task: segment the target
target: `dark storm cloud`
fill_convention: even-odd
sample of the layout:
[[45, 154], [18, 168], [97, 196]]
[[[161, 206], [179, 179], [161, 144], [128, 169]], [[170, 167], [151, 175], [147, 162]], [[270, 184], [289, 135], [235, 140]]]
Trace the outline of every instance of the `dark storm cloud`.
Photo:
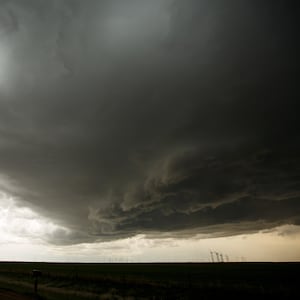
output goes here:
[[298, 67], [297, 26], [298, 11], [294, 2], [278, 1], [177, 1], [173, 0], [153, 1], [140, 0], [120, 1], [12, 1], [0, 1], [0, 66], [6, 74], [0, 78], [0, 187], [18, 198], [21, 205], [27, 205], [67, 227], [67, 231], [58, 231], [47, 237], [51, 242], [64, 244], [101, 239], [112, 239], [144, 232], [156, 235], [169, 233], [175, 235], [205, 232], [231, 234], [271, 227], [278, 224], [299, 223], [299, 130], [296, 107], [299, 96], [297, 84]]

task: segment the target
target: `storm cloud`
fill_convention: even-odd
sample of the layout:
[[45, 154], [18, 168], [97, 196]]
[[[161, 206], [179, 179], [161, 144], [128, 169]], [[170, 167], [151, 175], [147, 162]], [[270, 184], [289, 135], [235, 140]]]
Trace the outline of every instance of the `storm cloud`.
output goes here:
[[148, 0], [109, 1], [51, 0], [0, 0], [0, 189], [16, 198], [20, 206], [27, 206], [44, 216], [54, 220], [68, 230], [59, 230], [46, 237], [50, 242], [63, 244], [112, 239], [139, 234], [187, 236], [202, 233], [229, 235], [268, 228], [283, 224], [300, 224], [300, 157], [299, 126], [297, 106], [299, 100], [298, 25], [298, 9], [294, 1]]

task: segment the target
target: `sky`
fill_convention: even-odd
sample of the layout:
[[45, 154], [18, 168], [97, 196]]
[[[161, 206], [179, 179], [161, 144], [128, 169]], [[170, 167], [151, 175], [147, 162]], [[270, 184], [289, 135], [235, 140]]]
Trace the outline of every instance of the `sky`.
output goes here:
[[300, 261], [300, 142], [297, 104], [299, 100], [298, 23], [299, 10], [296, 1], [183, 0], [0, 0], [0, 260], [59, 261], [99, 262], [104, 261], [211, 261], [210, 251], [221, 253], [231, 261]]

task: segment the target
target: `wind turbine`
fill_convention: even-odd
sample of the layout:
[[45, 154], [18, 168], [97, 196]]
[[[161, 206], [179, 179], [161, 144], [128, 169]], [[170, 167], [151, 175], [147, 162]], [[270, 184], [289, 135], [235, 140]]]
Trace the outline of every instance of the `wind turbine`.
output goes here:
[[212, 263], [216, 262], [214, 260], [213, 251], [210, 250], [210, 252]]
[[224, 254], [220, 253], [220, 261], [223, 262], [224, 262], [223, 255]]

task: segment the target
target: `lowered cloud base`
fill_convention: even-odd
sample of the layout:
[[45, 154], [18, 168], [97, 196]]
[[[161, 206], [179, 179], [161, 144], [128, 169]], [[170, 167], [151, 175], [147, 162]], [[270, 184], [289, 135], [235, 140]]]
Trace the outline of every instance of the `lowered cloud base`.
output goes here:
[[153, 238], [193, 239], [198, 233], [212, 237], [241, 235], [290, 224], [297, 226], [300, 221], [300, 190], [299, 125], [296, 106], [299, 96], [297, 81], [297, 52], [296, 33], [298, 11], [296, 5], [282, 1], [207, 1], [147, 0], [111, 1], [31, 1], [0, 0], [0, 188], [22, 208], [49, 220], [44, 239], [54, 245], [70, 245], [111, 241], [143, 235]]

